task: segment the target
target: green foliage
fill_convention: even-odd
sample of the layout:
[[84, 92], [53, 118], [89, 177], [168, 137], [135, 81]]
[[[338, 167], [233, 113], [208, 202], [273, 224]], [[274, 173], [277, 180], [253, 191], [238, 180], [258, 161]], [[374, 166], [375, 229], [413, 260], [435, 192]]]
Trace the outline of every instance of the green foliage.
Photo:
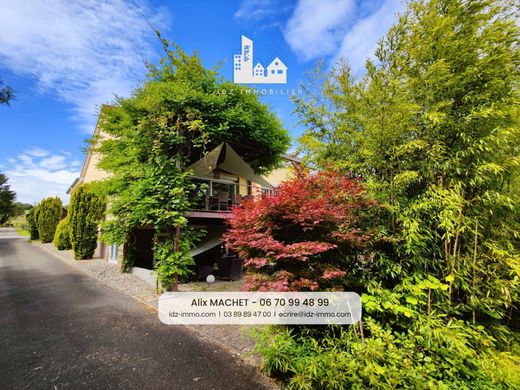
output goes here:
[[153, 248], [154, 258], [157, 262], [156, 268], [157, 272], [157, 277], [159, 281], [163, 286], [167, 286], [178, 281], [178, 280], [186, 277], [190, 274], [189, 269], [195, 264], [193, 259], [189, 254], [189, 250], [192, 248], [187, 240], [182, 240], [179, 249], [175, 250], [172, 240], [166, 240], [162, 242], [159, 241], [155, 242]]
[[[124, 243], [134, 226], [153, 225], [158, 233], [173, 236], [172, 231], [180, 227], [179, 249], [191, 247], [190, 234], [186, 232], [187, 220], [185, 215], [191, 208], [196, 187], [191, 183], [185, 167], [225, 140], [248, 162], [260, 173], [268, 170], [278, 162], [280, 154], [286, 151], [289, 145], [289, 136], [276, 116], [253, 94], [245, 94], [245, 89], [218, 79], [216, 70], [205, 69], [196, 55], [189, 56], [180, 49], [163, 40], [166, 56], [158, 67], [150, 66], [148, 80], [129, 99], [119, 99], [116, 106], [104, 106], [100, 116], [100, 126], [109, 137], [92, 140], [92, 148], [102, 156], [98, 166], [111, 174], [111, 178], [103, 183], [103, 192], [111, 197], [109, 213], [115, 218], [103, 224], [103, 239], [110, 243]], [[173, 246], [173, 237], [163, 244], [157, 244], [156, 253], [165, 264], [158, 266], [162, 280], [168, 282], [176, 277], [172, 273], [184, 274], [190, 262], [183, 253], [173, 255], [168, 248]]]
[[184, 280], [193, 273], [192, 269], [195, 263], [190, 254], [190, 250], [193, 249], [193, 244], [200, 240], [206, 234], [206, 230], [192, 228], [191, 226], [185, 226], [178, 240], [176, 230], [170, 230], [156, 235], [153, 248], [154, 258], [156, 262], [157, 277], [162, 286], [167, 287]]
[[489, 348], [492, 338], [484, 332], [483, 327], [469, 324], [462, 321], [448, 321], [438, 316], [422, 317], [402, 332], [396, 332], [365, 315], [365, 332], [370, 336], [362, 340], [354, 328], [331, 327], [324, 330], [308, 329], [298, 332], [294, 330], [269, 328], [259, 335], [257, 349], [264, 357], [263, 368], [267, 373], [284, 381], [289, 389], [390, 389], [401, 388], [426, 389], [514, 389], [520, 382], [520, 360], [517, 355], [499, 353]]
[[74, 253], [76, 259], [90, 259], [94, 254], [97, 245], [98, 227], [101, 221], [106, 205], [105, 198], [96, 194], [86, 185], [83, 185], [74, 190], [71, 196], [69, 210], [69, 215], [71, 234], [71, 242]]
[[59, 197], [48, 197], [39, 202], [36, 208], [35, 215], [35, 219], [38, 230], [38, 235], [42, 243], [48, 243], [53, 241], [56, 228], [62, 216], [63, 210], [62, 202]]
[[32, 209], [33, 207], [31, 204], [19, 202], [14, 202], [13, 205], [14, 210], [13, 213], [13, 217], [17, 217], [22, 216], [27, 212], [25, 211]]
[[8, 179], [4, 174], [0, 173], [0, 225], [4, 224], [9, 218], [15, 214], [15, 205], [14, 207], [15, 192], [10, 190], [10, 186], [6, 184]]
[[38, 209], [36, 208], [38, 207], [32, 207], [28, 212], [26, 216], [28, 227], [30, 234], [30, 238], [31, 240], [35, 240], [39, 238], [39, 236], [37, 224], [37, 218], [36, 213]]
[[439, 298], [450, 315], [492, 326], [516, 321], [514, 306], [519, 304], [520, 270], [519, 234], [520, 226], [519, 148], [520, 142], [518, 77], [520, 72], [519, 29], [511, 2], [480, 0], [471, 2], [461, 1], [433, 0], [428, 2], [413, 1], [376, 50], [377, 62], [367, 62], [366, 75], [355, 80], [346, 64], [341, 64], [329, 74], [317, 93], [310, 90], [306, 98], [296, 100], [298, 113], [309, 129], [301, 140], [311, 162], [317, 167], [329, 164], [360, 174], [366, 183], [369, 192], [385, 206], [388, 212], [380, 220], [392, 244], [376, 255], [377, 264], [361, 279], [381, 281], [383, 287], [392, 288], [411, 275], [428, 275], [448, 282], [448, 293]]
[[57, 226], [54, 238], [54, 246], [59, 250], [68, 250], [72, 248], [71, 239], [71, 228], [68, 216], [59, 222]]
[[132, 242], [126, 242], [124, 246], [121, 268], [121, 272], [130, 272], [132, 267], [134, 266], [136, 258], [136, 251], [135, 244]]
[[355, 78], [346, 64], [339, 64], [329, 75], [317, 74], [305, 97], [296, 99], [297, 112], [308, 129], [300, 140], [309, 164], [316, 168], [335, 167], [361, 176], [369, 192], [385, 209], [375, 222], [387, 239], [348, 274], [345, 283], [362, 294], [364, 306], [364, 324], [343, 329], [296, 330], [266, 340], [262, 350], [267, 371], [284, 378], [292, 388], [367, 388], [495, 389], [519, 387], [518, 311], [520, 286], [520, 163], [520, 99], [518, 85], [520, 70], [519, 29], [515, 5], [508, 1], [490, 1], [431, 0], [409, 2], [406, 10], [378, 47], [375, 61], [368, 61], [363, 77]]

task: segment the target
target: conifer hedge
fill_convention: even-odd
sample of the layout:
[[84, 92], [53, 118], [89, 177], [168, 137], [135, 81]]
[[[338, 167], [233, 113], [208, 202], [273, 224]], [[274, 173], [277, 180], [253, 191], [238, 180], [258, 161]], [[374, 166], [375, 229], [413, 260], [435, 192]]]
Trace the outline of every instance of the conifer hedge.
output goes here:
[[63, 219], [58, 223], [55, 234], [54, 239], [54, 243], [55, 247], [59, 250], [67, 250], [72, 248], [71, 244], [70, 233], [70, 228], [69, 217]]
[[37, 228], [36, 217], [36, 207], [32, 207], [28, 212], [26, 216], [26, 219], [28, 226], [30, 234], [30, 238], [31, 240], [35, 240], [39, 238], [38, 227]]
[[76, 259], [88, 259], [93, 257], [96, 248], [98, 227], [104, 212], [106, 204], [104, 198], [91, 191], [86, 185], [81, 186], [72, 193], [69, 208], [69, 214], [71, 234], [71, 242], [74, 253]]
[[36, 206], [35, 217], [37, 227], [40, 240], [44, 243], [48, 243], [53, 241], [56, 229], [57, 226], [61, 218], [63, 211], [63, 204], [59, 197], [49, 197], [44, 199]]

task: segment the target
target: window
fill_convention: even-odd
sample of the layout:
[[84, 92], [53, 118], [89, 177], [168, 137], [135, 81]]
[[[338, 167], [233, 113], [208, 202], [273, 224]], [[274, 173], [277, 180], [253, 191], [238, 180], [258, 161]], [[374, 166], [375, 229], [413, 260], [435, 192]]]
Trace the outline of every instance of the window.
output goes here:
[[276, 72], [279, 74], [283, 74], [283, 69], [280, 69]]
[[275, 74], [275, 70], [273, 70], [275, 69], [271, 70], [271, 74]]
[[116, 264], [118, 259], [118, 251], [119, 247], [117, 244], [113, 244], [109, 246], [109, 263], [113, 263]]

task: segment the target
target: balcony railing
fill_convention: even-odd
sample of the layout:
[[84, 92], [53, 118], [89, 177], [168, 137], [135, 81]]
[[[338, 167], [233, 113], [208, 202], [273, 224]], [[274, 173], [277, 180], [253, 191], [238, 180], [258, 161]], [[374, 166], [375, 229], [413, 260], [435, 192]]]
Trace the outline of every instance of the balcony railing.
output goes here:
[[266, 188], [255, 184], [251, 185], [247, 185], [241, 184], [227, 180], [203, 178], [201, 177], [192, 177], [192, 182], [198, 185], [201, 189], [196, 197], [198, 199], [193, 206], [193, 210], [198, 211], [229, 212], [234, 205], [240, 204], [243, 199], [250, 196], [259, 196], [263, 194], [272, 194], [273, 188]]

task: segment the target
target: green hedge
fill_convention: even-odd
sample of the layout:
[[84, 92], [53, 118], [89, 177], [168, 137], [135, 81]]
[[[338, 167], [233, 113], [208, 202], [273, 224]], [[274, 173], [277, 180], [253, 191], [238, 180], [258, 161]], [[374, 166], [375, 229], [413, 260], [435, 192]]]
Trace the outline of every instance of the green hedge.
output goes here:
[[39, 238], [38, 227], [37, 228], [36, 217], [36, 207], [32, 207], [28, 212], [26, 216], [26, 220], [28, 225], [28, 229], [30, 233], [30, 238], [31, 240], [35, 240]]
[[54, 243], [55, 247], [59, 250], [67, 250], [72, 248], [70, 236], [71, 236], [71, 231], [70, 227], [69, 218], [63, 218], [57, 226], [54, 238]]
[[36, 217], [36, 223], [40, 240], [44, 243], [48, 243], [53, 241], [56, 228], [62, 216], [63, 210], [63, 204], [59, 197], [49, 197], [41, 201], [36, 207], [35, 215]]
[[98, 226], [106, 206], [104, 198], [99, 196], [90, 190], [86, 185], [81, 186], [72, 193], [69, 208], [69, 214], [71, 229], [71, 242], [74, 253], [76, 259], [88, 259], [93, 257], [97, 243], [97, 238]]

